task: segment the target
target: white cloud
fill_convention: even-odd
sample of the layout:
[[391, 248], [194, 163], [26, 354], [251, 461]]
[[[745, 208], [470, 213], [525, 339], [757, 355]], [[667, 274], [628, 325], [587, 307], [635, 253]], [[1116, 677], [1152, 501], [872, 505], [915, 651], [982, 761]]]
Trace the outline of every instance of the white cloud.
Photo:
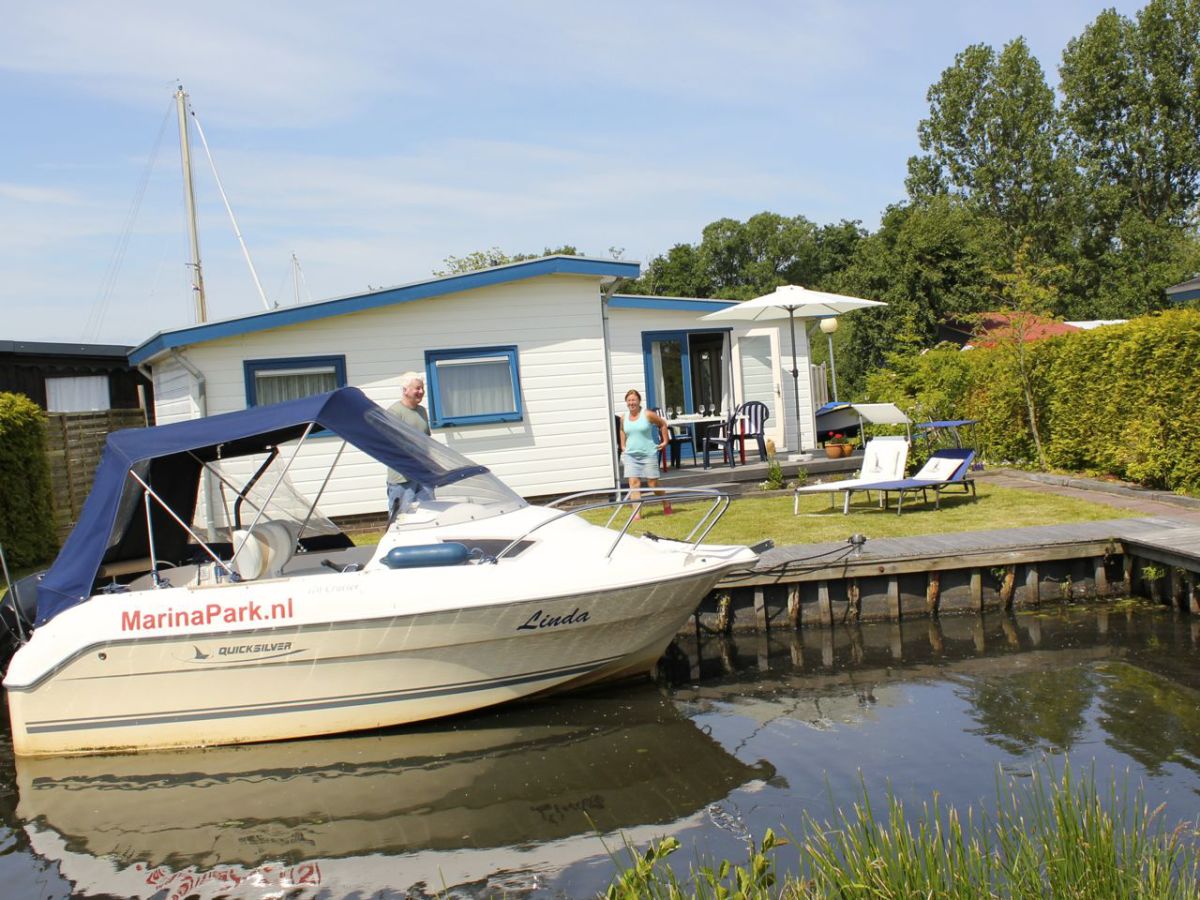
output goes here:
[[0, 199], [12, 200], [23, 204], [44, 205], [74, 205], [80, 200], [75, 192], [62, 189], [0, 182]]

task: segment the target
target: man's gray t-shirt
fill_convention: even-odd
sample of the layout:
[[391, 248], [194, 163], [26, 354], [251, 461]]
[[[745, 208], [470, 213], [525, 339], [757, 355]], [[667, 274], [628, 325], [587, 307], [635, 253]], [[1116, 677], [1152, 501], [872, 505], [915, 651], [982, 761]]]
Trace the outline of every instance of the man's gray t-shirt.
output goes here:
[[[432, 435], [428, 422], [428, 416], [424, 407], [420, 404], [414, 409], [407, 406], [402, 402], [398, 402], [389, 407], [388, 411], [406, 425], [428, 435]], [[387, 469], [387, 484], [399, 484], [407, 482], [405, 476], [395, 470]]]

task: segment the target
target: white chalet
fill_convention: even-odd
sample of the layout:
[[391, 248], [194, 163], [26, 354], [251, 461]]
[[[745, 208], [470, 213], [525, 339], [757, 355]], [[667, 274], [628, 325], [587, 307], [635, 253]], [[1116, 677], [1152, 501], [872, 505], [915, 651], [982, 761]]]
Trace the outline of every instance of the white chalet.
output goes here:
[[[614, 423], [629, 387], [639, 389], [651, 407], [678, 407], [687, 413], [711, 406], [724, 411], [745, 400], [763, 400], [771, 410], [771, 435], [779, 449], [815, 445], [815, 430], [808, 376], [801, 379], [801, 418], [798, 443], [792, 390], [790, 345], [781, 355], [779, 329], [700, 322], [701, 315], [732, 305], [731, 301], [613, 295], [615, 282], [640, 274], [638, 263], [570, 256], [553, 256], [161, 332], [132, 349], [129, 360], [153, 380], [156, 422], [165, 425], [354, 384], [385, 408], [400, 399], [399, 377], [409, 369], [426, 373], [427, 405], [434, 437], [489, 468], [524, 496], [544, 496], [611, 486], [620, 480]], [[335, 516], [383, 512], [386, 502], [383, 468], [365, 456], [340, 465], [341, 480], [324, 491], [321, 508]], [[292, 473], [298, 488], [312, 490], [340, 441], [317, 437], [305, 447]], [[802, 329], [797, 333], [800, 371], [808, 373], [808, 344]]]

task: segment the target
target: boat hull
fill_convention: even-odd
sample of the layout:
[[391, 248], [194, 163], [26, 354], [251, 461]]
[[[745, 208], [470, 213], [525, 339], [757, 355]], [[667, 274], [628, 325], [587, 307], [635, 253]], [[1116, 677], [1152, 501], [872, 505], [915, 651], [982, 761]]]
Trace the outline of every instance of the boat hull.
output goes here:
[[[288, 614], [227, 629], [170, 627], [163, 633], [149, 633], [140, 626], [162, 624], [162, 613], [121, 613], [122, 624], [138, 626], [138, 633], [98, 639], [85, 645], [28, 684], [7, 683], [15, 753], [26, 757], [256, 742], [370, 729], [443, 717], [540, 694], [646, 673], [727, 566], [713, 566], [654, 582], [490, 604], [443, 604], [441, 609], [404, 614], [382, 603], [381, 616], [355, 614], [370, 605], [358, 596], [341, 618], [305, 622], [302, 607], [306, 599], [282, 579], [271, 594], [260, 585], [260, 609]], [[178, 601], [166, 612], [171, 623], [198, 615], [212, 597], [200, 590], [190, 602]]]

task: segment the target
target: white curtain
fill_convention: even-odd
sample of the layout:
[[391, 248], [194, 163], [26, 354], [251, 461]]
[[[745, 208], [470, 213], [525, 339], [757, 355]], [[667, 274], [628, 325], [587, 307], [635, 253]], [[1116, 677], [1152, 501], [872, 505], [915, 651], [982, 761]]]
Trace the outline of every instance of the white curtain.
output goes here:
[[47, 411], [51, 413], [63, 413], [107, 410], [110, 408], [109, 381], [107, 376], [82, 376], [78, 377], [56, 377], [46, 378]]
[[302, 398], [333, 390], [338, 387], [336, 375], [332, 368], [327, 370], [274, 370], [255, 373], [255, 387], [256, 405], [264, 405]]
[[436, 361], [441, 416], [447, 418], [514, 412], [516, 407], [512, 376], [508, 356], [467, 359], [442, 360]]

